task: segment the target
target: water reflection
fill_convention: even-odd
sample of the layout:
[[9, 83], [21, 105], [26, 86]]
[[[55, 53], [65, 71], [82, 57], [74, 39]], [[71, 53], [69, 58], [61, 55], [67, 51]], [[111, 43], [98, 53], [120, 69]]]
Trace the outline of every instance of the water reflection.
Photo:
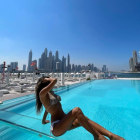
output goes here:
[[134, 88], [136, 88], [136, 90], [140, 96], [140, 80], [131, 80], [131, 83]]

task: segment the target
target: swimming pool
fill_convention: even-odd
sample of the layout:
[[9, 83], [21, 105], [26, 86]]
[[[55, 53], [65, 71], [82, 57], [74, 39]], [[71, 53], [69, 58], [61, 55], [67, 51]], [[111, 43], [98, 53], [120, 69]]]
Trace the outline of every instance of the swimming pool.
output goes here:
[[[107, 129], [114, 133], [123, 137], [127, 140], [139, 140], [140, 136], [140, 120], [139, 122], [140, 114], [140, 80], [114, 80], [95, 80], [91, 82], [86, 82], [80, 86], [77, 86], [74, 88], [69, 87], [69, 88], [62, 90], [58, 90], [56, 93], [60, 95], [62, 100], [62, 107], [66, 113], [75, 107], [80, 107], [85, 115], [92, 120], [98, 123]], [[10, 121], [10, 127], [14, 126], [14, 129], [19, 128], [22, 132], [26, 130], [30, 133], [33, 132], [37, 134], [33, 136], [42, 136], [46, 137], [50, 135], [50, 123], [45, 125], [41, 125], [41, 120], [43, 115], [43, 111], [41, 115], [37, 115], [35, 111], [35, 102], [34, 95], [30, 95], [18, 99], [14, 99], [10, 101], [6, 101], [3, 105], [0, 105], [0, 115], [1, 125], [4, 120], [6, 126]], [[83, 128], [80, 127], [76, 129], [67, 132], [63, 135], [59, 137], [55, 137], [58, 139], [67, 140], [82, 140], [89, 139], [87, 140], [93, 139], [92, 135]], [[41, 139], [40, 137], [37, 139]], [[46, 139], [49, 140], [50, 138]]]

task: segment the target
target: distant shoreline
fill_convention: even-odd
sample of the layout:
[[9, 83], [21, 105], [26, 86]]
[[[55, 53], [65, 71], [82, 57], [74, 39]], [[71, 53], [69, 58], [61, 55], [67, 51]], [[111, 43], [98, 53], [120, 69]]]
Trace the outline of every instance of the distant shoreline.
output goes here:
[[140, 78], [118, 78], [116, 79], [125, 80], [140, 80]]
[[120, 73], [124, 74], [122, 73], [127, 74], [127, 73], [130, 74], [139, 74], [140, 72], [104, 72], [107, 73]]

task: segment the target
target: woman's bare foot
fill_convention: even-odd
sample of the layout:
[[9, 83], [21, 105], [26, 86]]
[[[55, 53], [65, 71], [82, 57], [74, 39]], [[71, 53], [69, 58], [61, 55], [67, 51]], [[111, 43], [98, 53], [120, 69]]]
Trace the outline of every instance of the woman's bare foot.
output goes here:
[[110, 138], [110, 140], [125, 140], [125, 139], [117, 135], [113, 134]]
[[102, 135], [98, 136], [100, 137], [94, 137], [94, 140], [109, 140], [107, 139]]

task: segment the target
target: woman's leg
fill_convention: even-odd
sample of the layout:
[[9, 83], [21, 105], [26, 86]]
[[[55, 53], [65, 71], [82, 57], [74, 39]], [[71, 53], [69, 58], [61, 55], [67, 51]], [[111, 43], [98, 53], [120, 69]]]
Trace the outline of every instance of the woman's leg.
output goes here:
[[[99, 133], [108, 137], [113, 140], [113, 139], [120, 140], [124, 140], [124, 139], [112, 133], [101, 126], [88, 118], [88, 117], [85, 116], [86, 118], [93, 128], [94, 129], [99, 132]], [[81, 126], [79, 122], [78, 123], [78, 119], [75, 119], [75, 120], [72, 125], [69, 129], [70, 130], [74, 129]]]
[[88, 121], [86, 117], [84, 115], [80, 108], [76, 107], [65, 116], [56, 124], [54, 125], [53, 132], [52, 130], [53, 135], [58, 136], [59, 136], [65, 133], [72, 125], [75, 119], [77, 118], [79, 123], [80, 123], [81, 127], [82, 126], [88, 131], [92, 134], [93, 134], [94, 138], [100, 140], [98, 139], [107, 140], [106, 138], [102, 136], [99, 132], [94, 129]]
[[94, 129], [103, 135], [104, 135], [110, 138], [111, 137], [113, 133], [112, 133], [104, 128], [100, 125], [89, 119], [89, 118], [85, 116], [88, 121]]
[[99, 133], [108, 137], [112, 140], [125, 140], [121, 137], [116, 135], [104, 128], [102, 126], [91, 120], [87, 117], [85, 116], [86, 117], [88, 121], [95, 130], [99, 132]]

